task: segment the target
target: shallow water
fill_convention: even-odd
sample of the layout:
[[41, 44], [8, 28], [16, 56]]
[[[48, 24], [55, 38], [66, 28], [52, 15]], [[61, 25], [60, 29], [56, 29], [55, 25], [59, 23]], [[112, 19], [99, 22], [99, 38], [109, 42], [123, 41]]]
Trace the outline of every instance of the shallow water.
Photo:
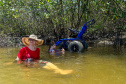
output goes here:
[[15, 63], [8, 65], [5, 64], [11, 62], [16, 58], [16, 56], [17, 54], [20, 49], [21, 48], [0, 48], [0, 84], [126, 84], [126, 51], [125, 47], [120, 50], [115, 50], [114, 48], [110, 47], [94, 47], [87, 49], [89, 50], [82, 53], [71, 53], [67, 51], [66, 52], [64, 56], [64, 57], [55, 58], [55, 59], [47, 52], [48, 48], [48, 46], [42, 46], [40, 47], [41, 51], [41, 59], [43, 59], [51, 62], [60, 68], [65, 70], [70, 69], [74, 71], [72, 74], [64, 75], [57, 74], [50, 70], [47, 70], [41, 67], [26, 67], [15, 62]]

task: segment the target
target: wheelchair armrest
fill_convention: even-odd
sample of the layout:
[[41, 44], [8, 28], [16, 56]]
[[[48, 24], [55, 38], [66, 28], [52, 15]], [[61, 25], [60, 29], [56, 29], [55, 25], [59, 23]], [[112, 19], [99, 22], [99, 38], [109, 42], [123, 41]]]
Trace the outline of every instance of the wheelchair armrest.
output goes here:
[[79, 32], [80, 31], [73, 29], [69, 28], [67, 29], [73, 32], [78, 34]]

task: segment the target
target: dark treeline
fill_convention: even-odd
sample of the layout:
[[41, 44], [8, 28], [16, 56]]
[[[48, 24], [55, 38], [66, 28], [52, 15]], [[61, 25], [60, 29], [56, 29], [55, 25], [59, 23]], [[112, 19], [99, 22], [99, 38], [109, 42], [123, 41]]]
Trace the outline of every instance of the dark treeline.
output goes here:
[[57, 40], [61, 38], [65, 38], [71, 35], [74, 35], [67, 29], [70, 28], [80, 30], [84, 23], [92, 19], [96, 19], [96, 23], [88, 28], [87, 31], [84, 36], [87, 40], [92, 39], [102, 38], [105, 37], [107, 38], [118, 35], [120, 35], [116, 32], [125, 31], [126, 27], [126, 0], [0, 0], [0, 34], [4, 34], [17, 37], [21, 37], [26, 35], [35, 34], [40, 35], [40, 38], [42, 38], [46, 40], [54, 38]]

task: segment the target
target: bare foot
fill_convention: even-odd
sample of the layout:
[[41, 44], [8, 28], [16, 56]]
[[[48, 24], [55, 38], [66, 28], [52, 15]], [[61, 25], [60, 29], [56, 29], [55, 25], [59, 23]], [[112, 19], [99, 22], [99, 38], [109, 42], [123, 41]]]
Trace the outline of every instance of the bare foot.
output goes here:
[[64, 75], [69, 74], [73, 72], [73, 70], [63, 70], [59, 68], [55, 65], [49, 62], [47, 63], [46, 64], [46, 65], [42, 67], [49, 70], [54, 70], [56, 74], [57, 73]]
[[72, 70], [55, 70], [55, 73], [58, 73], [64, 75], [70, 74], [74, 71]]

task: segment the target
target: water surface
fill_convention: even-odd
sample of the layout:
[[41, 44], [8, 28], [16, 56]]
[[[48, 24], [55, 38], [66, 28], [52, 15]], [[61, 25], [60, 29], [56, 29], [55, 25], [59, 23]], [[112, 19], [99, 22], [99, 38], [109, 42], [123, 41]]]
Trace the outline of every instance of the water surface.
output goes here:
[[10, 65], [5, 65], [5, 63], [11, 62], [15, 59], [17, 54], [20, 49], [21, 48], [0, 48], [0, 84], [126, 84], [126, 80], [125, 82], [126, 76], [126, 49], [124, 48], [120, 49], [122, 50], [117, 50], [111, 47], [94, 47], [87, 49], [89, 50], [82, 53], [71, 53], [66, 51], [64, 57], [57, 58], [55, 59], [47, 52], [48, 48], [48, 46], [42, 46], [40, 47], [41, 51], [41, 59], [43, 59], [51, 62], [60, 68], [65, 70], [70, 69], [74, 71], [72, 74], [67, 75], [63, 75], [57, 74], [52, 71], [44, 69], [41, 67], [26, 67], [17, 63], [16, 62]]

